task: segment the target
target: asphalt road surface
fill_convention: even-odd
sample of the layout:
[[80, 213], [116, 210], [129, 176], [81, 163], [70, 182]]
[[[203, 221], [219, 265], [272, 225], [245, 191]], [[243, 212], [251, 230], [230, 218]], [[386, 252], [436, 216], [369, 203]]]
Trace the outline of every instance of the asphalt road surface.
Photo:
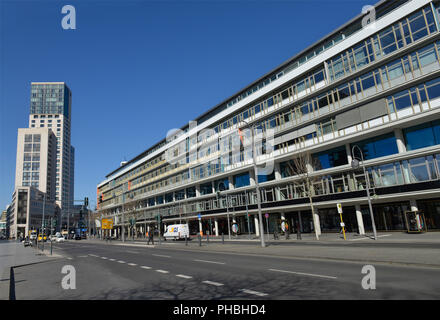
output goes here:
[[[173, 246], [137, 247], [110, 245], [80, 241], [72, 241], [54, 245], [55, 252], [63, 256], [57, 260], [15, 268], [15, 293], [17, 299], [108, 299], [112, 300], [131, 299], [227, 300], [244, 299], [254, 300], [319, 299], [440, 299], [440, 269], [436, 268], [385, 264], [375, 264], [376, 286], [375, 290], [365, 290], [362, 286], [362, 280], [367, 274], [362, 274], [363, 263], [280, 257], [240, 253], [203, 252], [180, 244]], [[74, 273], [62, 274], [62, 268], [67, 265], [73, 266], [75, 271], [75, 289], [62, 289], [63, 277]]]

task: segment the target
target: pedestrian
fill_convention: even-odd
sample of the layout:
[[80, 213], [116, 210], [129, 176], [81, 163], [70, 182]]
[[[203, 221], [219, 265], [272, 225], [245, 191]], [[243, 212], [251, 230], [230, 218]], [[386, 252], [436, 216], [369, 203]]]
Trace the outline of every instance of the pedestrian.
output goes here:
[[150, 231], [148, 233], [148, 240], [147, 245], [149, 245], [150, 241], [151, 241], [154, 246], [154, 230], [150, 229]]

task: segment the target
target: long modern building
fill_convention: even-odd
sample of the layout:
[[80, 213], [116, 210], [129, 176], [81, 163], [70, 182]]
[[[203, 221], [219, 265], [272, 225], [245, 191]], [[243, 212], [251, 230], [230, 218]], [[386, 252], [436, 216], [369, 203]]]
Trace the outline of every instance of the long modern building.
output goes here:
[[[375, 224], [379, 231], [406, 230], [406, 211], [417, 211], [425, 216], [424, 226], [428, 231], [440, 229], [440, 1], [408, 0], [404, 1], [381, 1], [366, 13], [361, 14], [227, 99], [108, 174], [97, 187], [98, 210], [102, 217], [113, 217], [116, 228], [112, 231], [120, 236], [122, 222], [128, 227], [130, 222], [135, 221], [136, 230], [143, 234], [151, 225], [188, 222], [192, 232], [229, 233], [233, 223], [240, 233], [259, 233], [256, 186], [258, 181], [261, 191], [261, 198], [265, 232], [279, 229], [283, 219], [305, 232], [334, 232], [340, 230], [340, 218], [336, 204], [342, 204], [344, 224], [349, 231], [363, 234], [372, 230], [366, 187], [371, 193]], [[255, 143], [257, 165], [274, 169], [254, 175], [252, 151], [253, 139]], [[359, 159], [361, 167], [352, 168], [352, 159]], [[300, 159], [304, 159], [306, 171], [299, 169]], [[314, 217], [311, 210], [310, 197], [313, 201]]]

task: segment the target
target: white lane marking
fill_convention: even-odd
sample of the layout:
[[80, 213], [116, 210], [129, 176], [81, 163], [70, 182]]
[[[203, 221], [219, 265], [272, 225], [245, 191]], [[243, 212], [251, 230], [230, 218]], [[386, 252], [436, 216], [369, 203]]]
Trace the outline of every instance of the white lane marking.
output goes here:
[[[369, 237], [362, 237], [364, 238], [351, 239], [348, 241], [352, 241], [367, 240], [371, 240], [371, 238]], [[382, 237], [391, 236], [391, 234], [386, 234], [388, 235], [383, 235], [377, 236], [377, 238]]]
[[202, 283], [204, 283], [216, 286], [223, 286], [223, 284], [221, 283], [210, 281], [202, 281]]
[[223, 262], [217, 262], [213, 261], [201, 260], [196, 259], [192, 261], [203, 262], [207, 263], [220, 264], [226, 264]]
[[154, 256], [160, 257], [164, 257], [171, 258], [171, 256], [166, 255], [152, 254]]
[[117, 259], [112, 259], [114, 258], [108, 260], [112, 261], [115, 261]]
[[127, 263], [125, 261], [119, 260], [119, 261], [116, 262], [120, 263]]
[[98, 257], [100, 257], [94, 254], [89, 254], [89, 256]]
[[191, 279], [192, 277], [193, 276], [181, 275], [183, 274], [179, 274], [175, 276], [187, 279]]
[[147, 266], [140, 266], [141, 268], [146, 269], [151, 269], [151, 267]]
[[165, 273], [169, 273], [169, 271], [163, 270], [159, 270], [161, 269], [155, 271], [158, 271], [156, 272]]
[[101, 259], [109, 259], [106, 257], [101, 257]]
[[133, 266], [137, 266], [137, 264], [133, 263], [128, 263], [128, 265]]
[[68, 260], [72, 260], [72, 258], [71, 257], [67, 257]]
[[242, 289], [239, 291], [243, 291], [242, 292], [254, 295], [261, 296], [267, 296], [268, 294], [255, 291], [246, 289]]
[[296, 272], [283, 270], [273, 269], [268, 269], [271, 271], [287, 273], [296, 274], [300, 275], [311, 276], [325, 278], [333, 279], [337, 279], [337, 277], [324, 275], [312, 274], [308, 273]]

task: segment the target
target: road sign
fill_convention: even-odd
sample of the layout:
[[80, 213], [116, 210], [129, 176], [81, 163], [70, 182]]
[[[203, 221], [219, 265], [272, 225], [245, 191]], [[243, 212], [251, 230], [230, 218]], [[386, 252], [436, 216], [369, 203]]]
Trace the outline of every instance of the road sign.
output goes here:
[[198, 214], [198, 219], [201, 220], [201, 214]]
[[267, 212], [265, 215], [265, 218], [268, 218], [269, 216], [269, 214]]
[[342, 211], [342, 204], [341, 203], [337, 203], [337, 207], [338, 213], [340, 213], [341, 215]]
[[232, 230], [234, 233], [238, 233], [238, 224], [234, 223], [232, 226]]
[[103, 218], [102, 221], [102, 229], [108, 230], [113, 229], [113, 220], [110, 218]]

